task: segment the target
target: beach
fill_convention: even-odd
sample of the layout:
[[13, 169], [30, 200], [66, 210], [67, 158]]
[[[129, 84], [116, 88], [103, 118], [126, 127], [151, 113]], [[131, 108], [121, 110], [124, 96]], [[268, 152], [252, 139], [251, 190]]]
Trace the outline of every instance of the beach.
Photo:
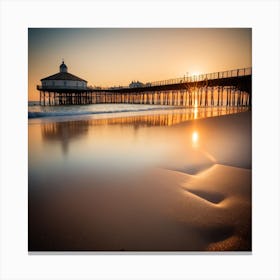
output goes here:
[[28, 127], [29, 143], [28, 186], [28, 251], [63, 251], [128, 252], [143, 251], [147, 252], [240, 251], [251, 251], [251, 219], [252, 173], [251, 112], [246, 109], [228, 112], [197, 110], [188, 115], [179, 110], [174, 109], [164, 112], [121, 112], [103, 116], [84, 118], [70, 118], [55, 120], [51, 118], [42, 120], [30, 119]]

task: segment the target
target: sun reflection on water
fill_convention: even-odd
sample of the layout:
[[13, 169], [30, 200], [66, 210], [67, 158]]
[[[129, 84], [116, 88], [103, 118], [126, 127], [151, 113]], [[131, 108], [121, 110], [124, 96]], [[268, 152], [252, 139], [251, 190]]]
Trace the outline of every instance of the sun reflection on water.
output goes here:
[[192, 143], [193, 147], [197, 147], [198, 145], [199, 135], [197, 131], [194, 131], [192, 134]]

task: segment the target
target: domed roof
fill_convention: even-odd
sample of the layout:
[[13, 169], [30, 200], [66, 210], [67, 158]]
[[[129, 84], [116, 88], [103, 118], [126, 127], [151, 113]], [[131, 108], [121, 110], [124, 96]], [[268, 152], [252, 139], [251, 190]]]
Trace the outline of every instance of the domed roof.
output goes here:
[[63, 60], [61, 65], [60, 66], [60, 72], [67, 72], [68, 70], [68, 69], [65, 63], [64, 64], [64, 60]]
[[87, 81], [76, 76], [68, 72], [68, 69], [63, 59], [61, 66], [60, 64], [60, 72], [59, 72], [55, 74], [42, 79], [40, 80], [43, 81], [50, 80], [52, 81], [57, 80], [61, 80], [78, 81], [82, 81], [87, 83]]

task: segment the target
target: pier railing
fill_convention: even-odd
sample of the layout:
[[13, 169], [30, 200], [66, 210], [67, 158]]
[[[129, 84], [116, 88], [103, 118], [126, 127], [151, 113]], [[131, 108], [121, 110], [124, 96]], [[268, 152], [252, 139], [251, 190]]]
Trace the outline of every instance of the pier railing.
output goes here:
[[43, 86], [41, 85], [37, 85], [37, 89], [39, 90], [50, 89], [65, 89], [65, 88], [73, 90], [86, 90], [90, 88], [91, 88], [93, 87], [89, 87], [73, 86], [68, 86], [67, 84], [67, 88], [65, 85], [46, 85], [48, 86], [44, 85]]
[[[152, 82], [147, 84], [151, 86], [158, 86], [176, 84], [182, 83], [197, 82], [207, 80], [211, 80], [225, 78], [237, 77], [251, 75], [252, 73], [252, 68], [250, 67], [251, 68], [246, 68], [231, 70], [224, 71], [220, 72], [216, 72], [198, 75], [186, 76], [180, 78], [170, 79]], [[142, 86], [147, 88], [147, 85]]]
[[[151, 82], [147, 82], [146, 84], [140, 85], [135, 88], [145, 88], [155, 86], [159, 86], [170, 85], [174, 84], [187, 83], [203, 81], [219, 79], [224, 78], [231, 78], [238, 77], [247, 76], [252, 74], [252, 67], [247, 67], [249, 68], [245, 68], [230, 70], [218, 72], [215, 72], [204, 74], [188, 76], [178, 77], [180, 78], [169, 79]], [[110, 87], [103, 87], [100, 89], [108, 90], [112, 89], [116, 89], [116, 88]], [[125, 86], [121, 87], [121, 86], [117, 89], [125, 89], [130, 88], [129, 86]]]

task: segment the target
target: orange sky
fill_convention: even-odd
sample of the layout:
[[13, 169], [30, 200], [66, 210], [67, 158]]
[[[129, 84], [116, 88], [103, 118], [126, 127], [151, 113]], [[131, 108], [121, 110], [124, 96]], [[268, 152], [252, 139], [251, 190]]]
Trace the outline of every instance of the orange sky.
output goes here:
[[190, 28], [168, 29], [162, 28], [158, 29], [152, 28], [85, 28], [81, 29], [63, 28], [30, 28], [28, 34], [28, 66], [29, 100], [39, 100], [39, 95], [35, 85], [40, 84], [40, 79], [58, 72], [63, 57], [69, 72], [88, 81], [88, 85], [101, 86], [110, 86], [127, 85], [133, 80], [145, 82], [181, 77], [189, 73], [206, 73], [248, 67], [252, 67], [252, 34], [250, 28]]

